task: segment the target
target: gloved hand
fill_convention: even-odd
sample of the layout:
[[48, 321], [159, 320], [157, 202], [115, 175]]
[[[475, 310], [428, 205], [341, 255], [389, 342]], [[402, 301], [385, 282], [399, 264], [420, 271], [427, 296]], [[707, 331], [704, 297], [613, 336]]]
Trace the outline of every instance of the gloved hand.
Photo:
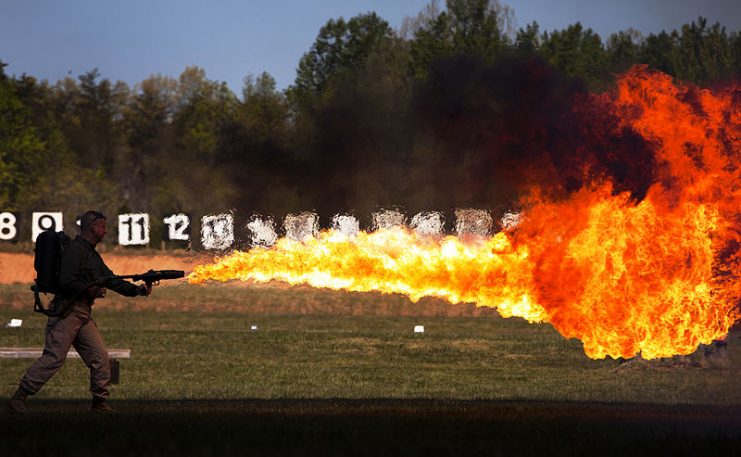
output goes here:
[[87, 289], [87, 293], [90, 298], [104, 298], [106, 295], [106, 288], [97, 286], [92, 286]]
[[152, 291], [152, 286], [148, 284], [140, 284], [138, 288], [138, 295], [144, 296], [148, 296], [151, 295]]

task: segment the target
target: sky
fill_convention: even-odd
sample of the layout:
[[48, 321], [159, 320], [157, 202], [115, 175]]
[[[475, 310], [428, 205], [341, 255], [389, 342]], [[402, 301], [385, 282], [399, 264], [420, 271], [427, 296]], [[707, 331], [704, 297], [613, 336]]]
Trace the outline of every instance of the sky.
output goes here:
[[[53, 82], [67, 76], [76, 77], [96, 67], [105, 79], [126, 81], [131, 87], [154, 73], [176, 77], [188, 66], [201, 66], [210, 80], [225, 81], [234, 92], [241, 93], [244, 77], [267, 71], [275, 78], [280, 90], [293, 83], [298, 60], [311, 46], [320, 28], [331, 18], [347, 18], [373, 10], [397, 29], [406, 17], [416, 15], [430, 0], [326, 0], [322, 1], [276, 0], [269, 1], [255, 0], [0, 0], [0, 60], [9, 64], [5, 71], [10, 75], [26, 74]], [[517, 27], [522, 27], [535, 20], [543, 30], [561, 29], [578, 21], [606, 38], [613, 32], [633, 28], [645, 34], [677, 29], [701, 16], [706, 17], [710, 23], [720, 22], [729, 32], [741, 30], [741, 0], [501, 0], [514, 10]]]

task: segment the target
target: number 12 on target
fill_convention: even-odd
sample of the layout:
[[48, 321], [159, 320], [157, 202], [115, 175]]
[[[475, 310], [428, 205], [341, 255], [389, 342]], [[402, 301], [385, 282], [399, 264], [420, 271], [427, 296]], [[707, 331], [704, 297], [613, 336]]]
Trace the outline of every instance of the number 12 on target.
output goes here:
[[164, 233], [165, 240], [170, 241], [190, 241], [190, 219], [188, 215], [181, 213], [173, 214], [163, 219], [163, 223], [166, 225], [167, 229]]

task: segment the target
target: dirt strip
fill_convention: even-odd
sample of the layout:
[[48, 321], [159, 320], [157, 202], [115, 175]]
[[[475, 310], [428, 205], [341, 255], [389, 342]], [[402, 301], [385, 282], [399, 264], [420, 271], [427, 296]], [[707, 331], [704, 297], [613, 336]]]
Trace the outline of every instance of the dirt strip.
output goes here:
[[[124, 255], [109, 253], [102, 253], [103, 258], [109, 267], [117, 274], [131, 274], [142, 273], [150, 269], [164, 269], [185, 270], [187, 275], [197, 264], [210, 261], [208, 257], [162, 255]], [[29, 284], [33, 282], [36, 275], [33, 264], [34, 260], [33, 255], [28, 253], [16, 253], [0, 252], [0, 284]]]

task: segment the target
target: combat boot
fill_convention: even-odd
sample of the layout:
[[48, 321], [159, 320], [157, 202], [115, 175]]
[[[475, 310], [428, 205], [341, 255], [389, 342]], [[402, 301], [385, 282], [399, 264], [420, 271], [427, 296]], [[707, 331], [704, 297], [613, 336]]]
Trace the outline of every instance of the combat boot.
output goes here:
[[17, 390], [10, 399], [8, 404], [7, 409], [10, 414], [24, 414], [30, 411], [26, 403], [27, 398], [30, 393], [23, 388], [24, 387], [19, 386]]
[[93, 397], [93, 401], [91, 409], [92, 412], [98, 414], [115, 414], [116, 410], [110, 406], [107, 402], [105, 398], [97, 397]]

